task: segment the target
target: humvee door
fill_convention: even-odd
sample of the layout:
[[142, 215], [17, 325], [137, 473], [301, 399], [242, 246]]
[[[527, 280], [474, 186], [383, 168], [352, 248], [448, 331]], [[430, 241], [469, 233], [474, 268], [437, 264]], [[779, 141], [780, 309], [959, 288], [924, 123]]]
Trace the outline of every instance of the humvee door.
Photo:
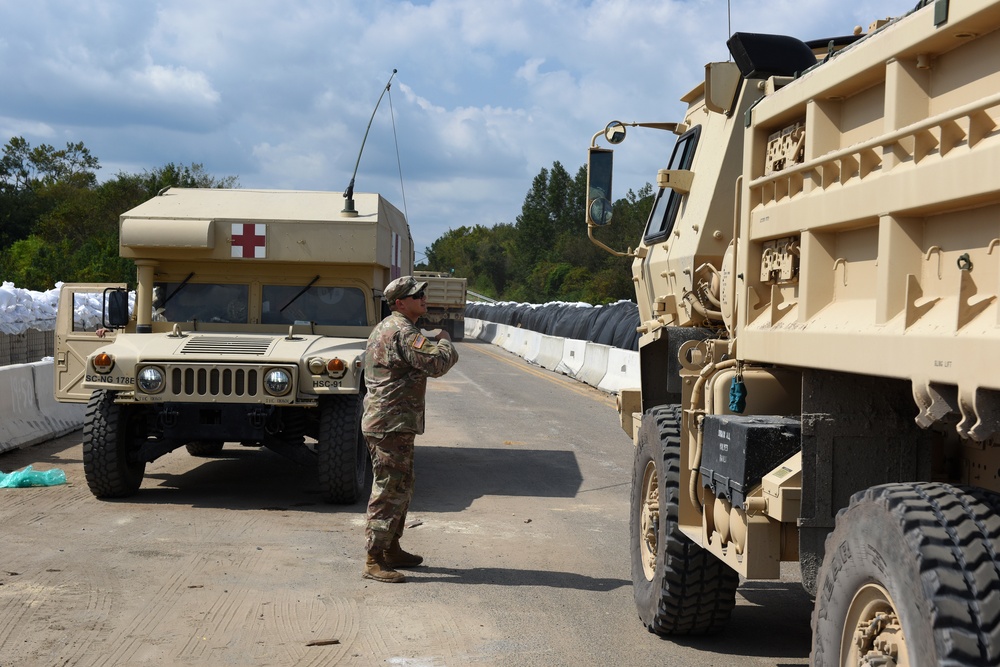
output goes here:
[[114, 330], [109, 329], [103, 337], [98, 336], [97, 331], [102, 326], [99, 313], [95, 319], [86, 315], [93, 311], [92, 304], [103, 304], [105, 289], [127, 289], [125, 284], [100, 284], [77, 283], [63, 285], [60, 292], [55, 332], [54, 383], [56, 400], [66, 402], [88, 402], [92, 391], [83, 388], [89, 354], [113, 341], [116, 335]]

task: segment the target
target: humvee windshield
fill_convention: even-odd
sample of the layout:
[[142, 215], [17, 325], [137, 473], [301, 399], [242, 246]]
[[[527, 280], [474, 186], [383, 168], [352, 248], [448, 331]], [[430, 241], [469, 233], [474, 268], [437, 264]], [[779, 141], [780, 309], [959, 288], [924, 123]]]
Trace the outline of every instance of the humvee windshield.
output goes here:
[[302, 292], [302, 287], [289, 285], [265, 285], [262, 289], [262, 324], [293, 324], [297, 322], [313, 322], [319, 325], [362, 326], [367, 324], [366, 302], [364, 293], [360, 288], [333, 286], [313, 286]]
[[246, 324], [248, 320], [248, 304], [249, 286], [244, 284], [223, 284], [158, 282], [154, 284], [153, 321], [183, 322], [196, 321], [205, 322]]
[[[277, 324], [314, 323], [318, 325], [353, 326], [367, 326], [366, 300], [362, 289], [355, 287], [331, 286], [312, 286], [305, 290], [299, 285], [263, 285], [261, 291], [261, 324]], [[153, 321], [246, 324], [248, 320], [249, 285], [243, 284], [228, 284], [159, 282], [154, 285]]]

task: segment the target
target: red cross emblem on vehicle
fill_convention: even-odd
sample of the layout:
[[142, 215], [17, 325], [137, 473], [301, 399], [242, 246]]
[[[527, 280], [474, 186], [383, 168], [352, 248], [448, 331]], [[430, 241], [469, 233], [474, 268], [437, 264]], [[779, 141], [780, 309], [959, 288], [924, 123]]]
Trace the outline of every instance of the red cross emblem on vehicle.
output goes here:
[[262, 224], [238, 223], [233, 223], [231, 245], [233, 258], [264, 258], [266, 254], [266, 235], [265, 231], [266, 225]]

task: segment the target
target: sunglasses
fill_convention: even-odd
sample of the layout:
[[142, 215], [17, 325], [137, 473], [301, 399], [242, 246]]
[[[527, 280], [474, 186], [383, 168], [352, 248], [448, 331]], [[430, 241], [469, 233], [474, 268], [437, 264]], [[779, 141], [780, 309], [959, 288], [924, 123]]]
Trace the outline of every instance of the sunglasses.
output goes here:
[[420, 291], [416, 293], [405, 298], [417, 299], [420, 299], [425, 297], [425, 293], [424, 291]]

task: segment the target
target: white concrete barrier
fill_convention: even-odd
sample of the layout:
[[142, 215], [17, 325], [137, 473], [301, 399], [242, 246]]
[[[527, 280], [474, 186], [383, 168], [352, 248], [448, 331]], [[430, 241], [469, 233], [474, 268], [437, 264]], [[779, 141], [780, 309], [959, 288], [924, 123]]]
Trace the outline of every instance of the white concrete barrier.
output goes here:
[[509, 335], [510, 329], [509, 325], [499, 324], [495, 324], [495, 332], [492, 343], [503, 348]]
[[478, 339], [483, 327], [483, 321], [475, 318], [466, 318], [464, 321], [465, 336], [468, 338], [474, 338]]
[[535, 363], [544, 368], [555, 371], [562, 360], [566, 340], [559, 337], [539, 334], [539, 348], [534, 360]]
[[483, 326], [478, 336], [479, 339], [489, 343], [493, 343], [497, 335], [497, 324], [492, 322], [484, 321]]
[[531, 363], [556, 372], [560, 372], [608, 393], [618, 393], [623, 389], [641, 386], [639, 353], [581, 340], [563, 338], [541, 334], [527, 329], [466, 317], [465, 324], [467, 337], [474, 337], [501, 347]]
[[520, 356], [531, 363], [537, 363], [537, 358], [540, 351], [541, 345], [542, 334], [531, 330], [525, 330], [520, 351], [516, 352]]
[[587, 341], [575, 339], [565, 339], [562, 359], [560, 361], [555, 370], [570, 376], [576, 378], [583, 367], [587, 345]]
[[609, 354], [611, 347], [606, 345], [587, 342], [583, 368], [575, 377], [579, 380], [597, 388], [607, 371]]
[[639, 352], [611, 347], [608, 352], [607, 367], [606, 373], [597, 386], [603, 391], [610, 393], [617, 393], [626, 388], [637, 388], [641, 386], [639, 362]]
[[64, 435], [82, 427], [86, 406], [82, 404], [66, 404], [55, 401], [53, 393], [53, 369], [52, 360], [0, 367], [0, 452], [34, 444]]
[[509, 352], [522, 356], [521, 352], [523, 352], [525, 333], [524, 329], [507, 325], [507, 334], [504, 340], [500, 345]]

